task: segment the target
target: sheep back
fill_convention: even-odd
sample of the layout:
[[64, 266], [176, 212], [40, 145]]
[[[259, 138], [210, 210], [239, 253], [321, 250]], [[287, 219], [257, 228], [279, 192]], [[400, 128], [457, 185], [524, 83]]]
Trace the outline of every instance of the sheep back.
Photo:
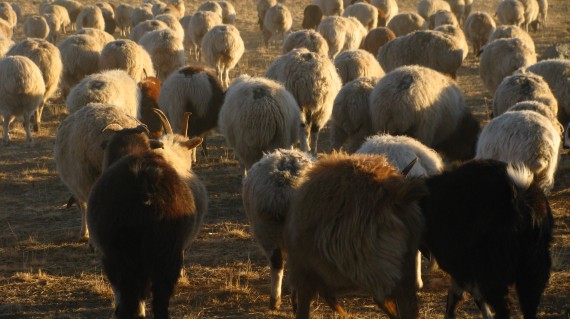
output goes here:
[[406, 12], [395, 15], [386, 26], [398, 37], [406, 35], [415, 31], [421, 30], [425, 30], [428, 24], [425, 19], [418, 14], [413, 12]]
[[87, 5], [82, 8], [78, 16], [77, 15], [76, 26], [77, 30], [87, 27], [93, 28], [101, 30], [105, 30], [105, 21], [102, 12], [100, 8], [94, 5]]
[[473, 47], [473, 53], [477, 55], [481, 47], [486, 44], [489, 37], [494, 31], [496, 27], [495, 22], [491, 16], [485, 12], [479, 12], [479, 11], [470, 14], [466, 19], [464, 25], [464, 32], [466, 37], [469, 42]]
[[145, 50], [135, 42], [127, 39], [120, 39], [108, 43], [103, 49], [99, 58], [99, 66], [101, 70], [105, 70], [120, 69], [126, 71], [137, 83], [142, 81], [148, 76], [155, 76], [156, 74], [150, 56], [146, 50]]
[[282, 55], [294, 49], [299, 48], [305, 48], [312, 52], [317, 53], [321, 55], [327, 55], [329, 50], [328, 45], [325, 39], [317, 32], [313, 30], [302, 30], [290, 33], [285, 39], [283, 44]]
[[23, 28], [24, 30], [24, 34], [28, 37], [45, 39], [49, 33], [49, 26], [46, 20], [43, 16], [34, 15], [28, 17], [24, 22]]
[[159, 79], [166, 79], [169, 74], [185, 64], [185, 60], [183, 43], [183, 39], [178, 37], [174, 32], [167, 28], [167, 29], [153, 31], [146, 34], [140, 39], [139, 44], [148, 52], [150, 56]]
[[522, 40], [534, 53], [535, 51], [535, 45], [533, 40], [531, 36], [525, 31], [521, 28], [515, 25], [503, 25], [499, 26], [489, 35], [488, 42], [489, 43], [497, 39], [504, 38], [518, 38]]
[[345, 51], [336, 56], [334, 63], [336, 69], [341, 79], [343, 84], [345, 84], [360, 77], [382, 77], [384, 73], [383, 69], [373, 55], [366, 51], [358, 49], [359, 50], [353, 50]]

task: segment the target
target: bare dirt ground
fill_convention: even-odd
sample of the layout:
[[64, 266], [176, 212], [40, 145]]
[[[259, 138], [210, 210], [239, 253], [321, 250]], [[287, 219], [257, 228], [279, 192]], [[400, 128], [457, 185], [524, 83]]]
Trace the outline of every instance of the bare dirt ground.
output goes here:
[[[78, 208], [64, 209], [69, 193], [58, 178], [53, 158], [54, 137], [59, 124], [66, 115], [65, 105], [53, 102], [44, 113], [43, 125], [39, 134], [35, 134], [36, 146], [28, 147], [20, 122], [13, 124], [13, 145], [0, 148], [0, 318], [113, 318], [112, 293], [97, 257], [84, 242], [79, 242], [80, 214]], [[269, 273], [267, 264], [250, 233], [241, 202], [241, 178], [238, 163], [220, 135], [209, 137], [210, 153], [208, 158], [200, 158], [195, 170], [207, 187], [209, 194], [209, 211], [200, 235], [186, 255], [185, 267], [186, 275], [180, 282], [171, 303], [172, 318], [292, 318], [293, 314], [286, 296], [281, 311], [269, 311]], [[570, 156], [567, 152], [563, 152], [557, 175], [555, 188], [549, 196], [554, 211], [556, 227], [552, 252], [554, 264], [551, 278], [540, 307], [539, 316], [543, 318], [570, 318]], [[255, 0], [233, 0], [238, 14], [237, 24], [246, 43], [246, 53], [232, 76], [243, 73], [260, 76], [279, 53], [279, 49], [265, 49], [256, 23]], [[485, 92], [478, 75], [478, 61], [471, 53], [460, 70], [458, 81], [464, 92], [469, 106], [482, 122], [486, 122], [491, 97]], [[539, 54], [554, 42], [570, 42], [570, 0], [552, 0], [550, 4], [549, 26], [547, 30], [532, 34]], [[443, 318], [448, 277], [439, 271], [425, 276], [426, 287], [420, 291], [420, 315], [424, 318]], [[352, 318], [384, 318], [368, 296], [348, 296], [340, 299]], [[303, 8], [310, 0], [287, 0], [286, 4], [294, 14], [294, 30], [300, 29]], [[472, 300], [468, 299], [457, 315], [461, 318], [481, 318]], [[313, 303], [313, 318], [330, 318], [335, 316], [321, 301]], [[475, 1], [473, 11], [494, 12], [497, 0]], [[26, 15], [38, 12], [38, 3], [26, 0], [17, 0]], [[415, 10], [416, 0], [399, 1], [400, 11]], [[325, 129], [320, 140], [320, 151], [328, 152], [328, 136]], [[192, 13], [199, 4], [194, 1], [186, 1], [187, 12]], [[23, 38], [21, 24], [16, 33], [16, 41]], [[522, 317], [515, 301], [513, 316]], [[285, 283], [285, 296], [289, 290]]]

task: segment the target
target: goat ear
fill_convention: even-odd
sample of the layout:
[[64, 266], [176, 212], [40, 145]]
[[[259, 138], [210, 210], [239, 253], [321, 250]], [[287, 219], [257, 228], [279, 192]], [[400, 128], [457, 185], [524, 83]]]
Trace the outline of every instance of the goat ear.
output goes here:
[[149, 139], [149, 141], [151, 149], [165, 148], [163, 142], [160, 141], [155, 139]]
[[407, 176], [408, 174], [411, 170], [418, 160], [418, 157], [417, 157], [409, 163], [402, 171], [402, 175]]
[[189, 149], [192, 149], [197, 147], [202, 144], [203, 140], [201, 137], [194, 137], [183, 143], [183, 145]]
[[100, 131], [103, 133], [109, 131], [113, 132], [117, 132], [123, 130], [123, 127], [121, 125], [114, 123], [108, 125]]

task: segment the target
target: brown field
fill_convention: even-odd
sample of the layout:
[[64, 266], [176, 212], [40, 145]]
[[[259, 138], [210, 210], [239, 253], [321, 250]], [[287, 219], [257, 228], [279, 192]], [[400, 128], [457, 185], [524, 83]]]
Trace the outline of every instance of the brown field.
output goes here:
[[[65, 209], [69, 193], [58, 177], [53, 158], [54, 137], [59, 124], [66, 115], [65, 106], [60, 101], [52, 103], [44, 113], [43, 125], [39, 134], [35, 134], [35, 146], [28, 147], [20, 121], [13, 124], [13, 145], [6, 147], [0, 146], [0, 318], [113, 318], [113, 296], [98, 259], [85, 242], [78, 241], [81, 217], [77, 207]], [[221, 135], [217, 134], [209, 138], [210, 156], [198, 160], [195, 170], [207, 187], [209, 194], [209, 211], [200, 235], [186, 254], [185, 273], [171, 302], [172, 318], [293, 318], [293, 313], [287, 296], [280, 311], [269, 311], [269, 267], [250, 232], [241, 203], [241, 177], [238, 164], [231, 150], [227, 149]], [[556, 220], [555, 239], [552, 249], [553, 264], [552, 275], [539, 310], [540, 318], [570, 318], [570, 154], [563, 152], [553, 192], [549, 196]], [[243, 73], [260, 76], [280, 51], [276, 49], [265, 49], [256, 22], [255, 0], [232, 0], [238, 14], [237, 25], [246, 43], [246, 52], [232, 76]], [[549, 28], [533, 34], [539, 56], [549, 45], [558, 42], [570, 42], [570, 0], [550, 0]], [[485, 92], [478, 74], [478, 62], [471, 53], [460, 70], [458, 80], [465, 94], [469, 106], [481, 121], [486, 121], [491, 97]], [[421, 318], [443, 318], [448, 276], [437, 271], [425, 276], [426, 287], [419, 292]], [[368, 296], [348, 296], [340, 299], [352, 318], [384, 318]], [[286, 0], [294, 16], [294, 30], [300, 29], [303, 8], [311, 0]], [[457, 315], [461, 318], [480, 318], [480, 313], [469, 298]], [[313, 318], [330, 318], [335, 316], [323, 302], [317, 300], [313, 305]], [[497, 1], [477, 0], [472, 9], [493, 12]], [[28, 0], [16, 0], [27, 15], [38, 11], [38, 4]], [[416, 0], [399, 1], [400, 11], [415, 10]], [[328, 135], [325, 129], [320, 138], [320, 151], [328, 152]], [[186, 11], [192, 13], [199, 3], [186, 1]], [[522, 317], [515, 301], [513, 316]], [[20, 24], [15, 37], [19, 41], [23, 37]], [[290, 291], [285, 283], [285, 296]]]

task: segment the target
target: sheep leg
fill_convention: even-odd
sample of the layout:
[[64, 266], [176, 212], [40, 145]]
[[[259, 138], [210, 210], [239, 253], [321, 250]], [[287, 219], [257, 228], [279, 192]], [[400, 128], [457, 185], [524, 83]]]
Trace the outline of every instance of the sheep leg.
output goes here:
[[229, 72], [229, 70], [227, 66], [224, 66], [224, 76], [226, 88], [229, 87], [230, 83]]
[[343, 308], [338, 302], [336, 298], [333, 294], [331, 294], [328, 292], [321, 292], [321, 295], [332, 310], [342, 316], [346, 316], [347, 314], [345, 310]]
[[464, 289], [460, 287], [456, 281], [452, 278], [451, 286], [448, 291], [447, 299], [446, 312], [445, 319], [451, 319], [455, 318], [455, 312], [457, 308], [464, 300]]
[[297, 296], [296, 319], [309, 319], [310, 309], [310, 305], [312, 300], [315, 296], [317, 291], [316, 288], [309, 283], [305, 281], [303, 284], [298, 286], [296, 292]]
[[26, 141], [32, 145], [34, 144], [31, 132], [31, 127], [30, 123], [31, 115], [29, 114], [24, 114], [23, 117], [23, 124], [26, 134]]
[[284, 271], [284, 265], [282, 252], [280, 248], [274, 249], [270, 258], [271, 285], [270, 300], [270, 309], [276, 310], [280, 308], [281, 302], [281, 290]]
[[78, 200], [79, 205], [82, 215], [82, 220], [80, 234], [80, 240], [85, 241], [89, 240], [89, 231], [88, 231], [86, 214], [87, 208], [87, 204], [86, 202], [82, 200]]
[[375, 301], [381, 310], [382, 310], [387, 314], [390, 319], [398, 319], [400, 318], [399, 313], [399, 309], [398, 305], [395, 300], [391, 299], [392, 298], [387, 298], [383, 301], [377, 300], [375, 297]]
[[202, 156], [207, 159], [208, 157], [208, 152], [206, 142], [206, 137], [204, 137], [202, 144]]
[[310, 140], [310, 149], [313, 155], [317, 156], [317, 150], [318, 136], [320, 128], [314, 124], [311, 125]]
[[[385, 311], [391, 319], [414, 319], [418, 318], [419, 308], [418, 309], [417, 288], [416, 265], [414, 261], [416, 260], [418, 255], [416, 251], [412, 250], [406, 253], [402, 275], [402, 277], [393, 290], [390, 296], [388, 296], [381, 302], [377, 302], [381, 309]], [[374, 300], [380, 300], [377, 295]]]
[[533, 257], [533, 262], [528, 265], [527, 271], [520, 271], [519, 274], [520, 274], [516, 280], [516, 288], [519, 301], [520, 307], [525, 319], [536, 318], [537, 309], [540, 302], [541, 295], [545, 288], [549, 278], [550, 270], [549, 272], [550, 262], [547, 249], [540, 251], [544, 253], [542, 257]]
[[423, 288], [423, 283], [421, 275], [422, 271], [421, 270], [421, 265], [422, 255], [420, 251], [418, 251], [416, 255], [416, 261], [415, 265], [416, 269], [416, 288], [419, 289]]
[[153, 297], [152, 306], [155, 319], [165, 319], [169, 318], [168, 308], [170, 299], [174, 291], [174, 288], [179, 277], [183, 262], [183, 255], [180, 251], [171, 259], [166, 257], [163, 261], [162, 267], [157, 267], [153, 272], [151, 278], [152, 282], [152, 286], [151, 288]]
[[10, 144], [10, 138], [9, 131], [9, 127], [14, 118], [13, 116], [6, 116], [4, 117], [3, 126], [3, 143], [5, 146]]
[[[510, 303], [508, 295], [508, 287], [500, 287], [497, 291], [497, 287], [493, 287], [492, 292], [486, 295], [485, 298], [486, 302], [494, 309], [495, 313], [494, 319], [507, 319], [510, 318]], [[493, 319], [493, 317], [488, 307], [483, 307], [487, 305], [485, 302], [481, 302], [483, 308], [480, 307], [484, 319]], [[479, 305], [479, 301], [477, 304]]]

